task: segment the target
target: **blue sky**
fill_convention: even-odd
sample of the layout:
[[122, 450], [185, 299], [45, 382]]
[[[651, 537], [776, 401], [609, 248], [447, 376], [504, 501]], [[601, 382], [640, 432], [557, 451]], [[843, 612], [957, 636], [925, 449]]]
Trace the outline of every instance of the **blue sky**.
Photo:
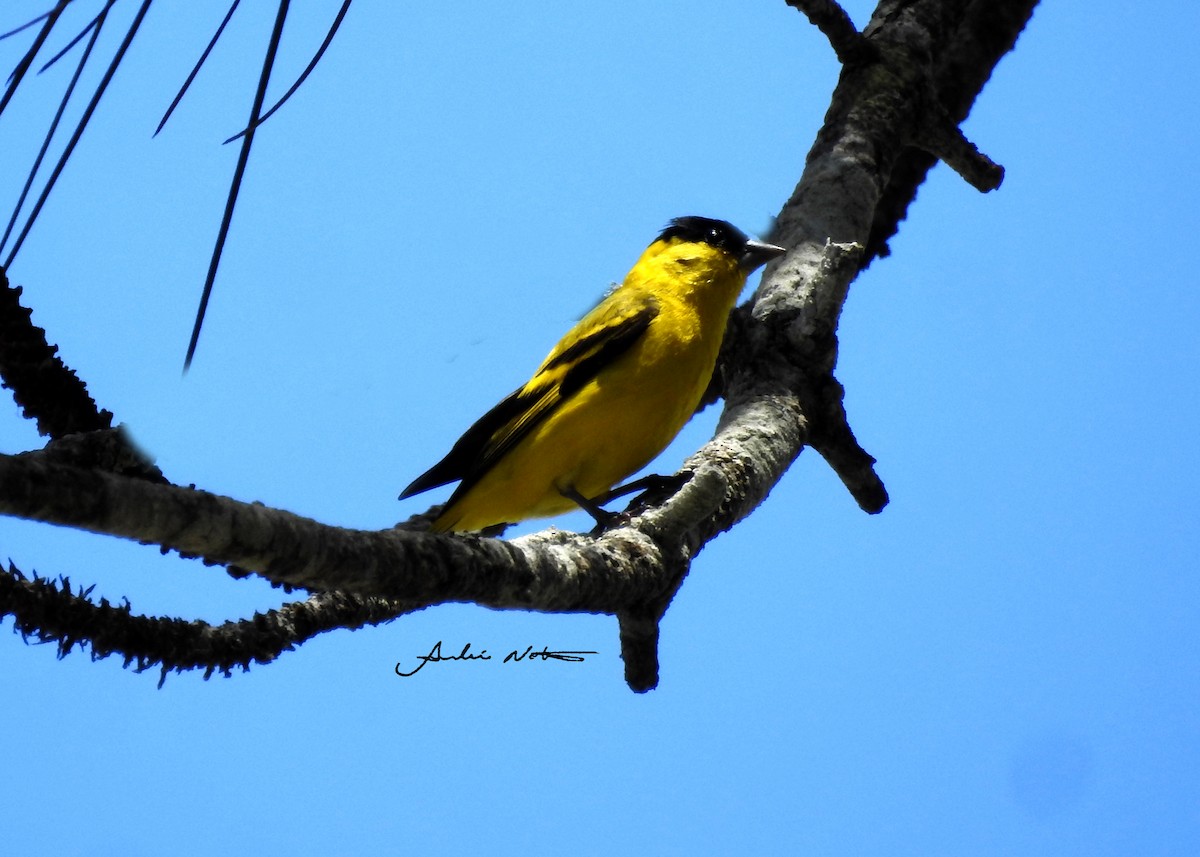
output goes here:
[[[1169, 0], [1154, 17], [1047, 2], [987, 86], [964, 129], [1008, 174], [1001, 190], [982, 196], [939, 165], [884, 259], [854, 284], [842, 320], [839, 372], [852, 422], [893, 497], [881, 516], [862, 515], [818, 456], [806, 451], [756, 515], [706, 548], [664, 622], [660, 689], [638, 697], [623, 685], [614, 619], [441, 607], [361, 632], [327, 634], [275, 663], [229, 679], [145, 676], [0, 633], [0, 686], [8, 705], [0, 811], [9, 851], [64, 854], [259, 853], [587, 854], [1180, 855], [1200, 846], [1200, 551], [1195, 500], [1199, 297], [1194, 286], [1196, 104], [1196, 4]], [[472, 420], [516, 385], [671, 216], [706, 213], [761, 232], [792, 190], [838, 72], [827, 43], [784, 3], [694, 3], [356, 4], [310, 82], [260, 131], [193, 371], [181, 380], [182, 357], [237, 150], [218, 143], [244, 123], [275, 4], [247, 3], [162, 135], [149, 135], [224, 11], [223, 4], [156, 4], [10, 275], [69, 362], [175, 480], [347, 526], [383, 528], [441, 498], [394, 499]], [[138, 545], [0, 519], [0, 556], [27, 572], [66, 576], [141, 612], [222, 621], [280, 604], [278, 592]], [[69, 68], [29, 81], [0, 124], [0, 200], [13, 200]], [[599, 652], [584, 663], [440, 664], [402, 680], [392, 670], [440, 640], [501, 653], [528, 645]], [[273, 93], [279, 94], [315, 50], [338, 3], [292, 4]], [[671, 470], [712, 431], [715, 408], [693, 421], [655, 469]], [[12, 406], [0, 418], [0, 448], [9, 453], [39, 444]], [[49, 2], [6, 3], [2, 25], [26, 21]], [[0, 42], [0, 61], [14, 65], [28, 38]], [[846, 4], [861, 26], [873, 3]]]

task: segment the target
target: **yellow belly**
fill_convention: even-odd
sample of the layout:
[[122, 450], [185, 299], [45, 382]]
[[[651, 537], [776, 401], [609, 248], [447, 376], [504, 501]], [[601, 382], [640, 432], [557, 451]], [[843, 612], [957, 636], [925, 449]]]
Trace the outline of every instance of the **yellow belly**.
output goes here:
[[567, 400], [502, 459], [434, 523], [434, 530], [472, 531], [496, 524], [559, 514], [578, 507], [562, 495], [562, 489], [572, 489], [589, 498], [602, 494], [647, 464], [665, 448], [693, 414], [710, 380], [717, 352], [694, 327], [676, 325], [669, 333], [651, 334]]

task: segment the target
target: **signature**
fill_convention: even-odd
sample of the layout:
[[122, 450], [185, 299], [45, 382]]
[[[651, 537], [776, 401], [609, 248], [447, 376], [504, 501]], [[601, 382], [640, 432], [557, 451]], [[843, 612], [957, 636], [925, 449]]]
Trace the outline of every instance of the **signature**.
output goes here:
[[[466, 643], [457, 654], [442, 654], [443, 641], [438, 640], [426, 655], [417, 655], [416, 660], [421, 662], [409, 671], [402, 670], [400, 661], [394, 666], [396, 675], [402, 677], [411, 677], [424, 668], [427, 664], [448, 661], [489, 661], [494, 659], [485, 648], [473, 653], [471, 643]], [[505, 655], [501, 663], [542, 660], [547, 661], [552, 660], [568, 662], [583, 662], [586, 655], [594, 655], [599, 653], [592, 651], [553, 651], [544, 646], [539, 650], [535, 650], [532, 646], [528, 646], [522, 651], [514, 649]]]

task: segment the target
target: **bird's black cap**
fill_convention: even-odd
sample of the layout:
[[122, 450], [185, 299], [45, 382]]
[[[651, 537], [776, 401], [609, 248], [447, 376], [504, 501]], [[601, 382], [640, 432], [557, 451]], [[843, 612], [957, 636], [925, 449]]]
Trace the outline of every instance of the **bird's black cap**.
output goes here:
[[726, 221], [698, 216], [687, 216], [672, 219], [658, 237], [659, 241], [676, 240], [709, 244], [739, 258], [747, 247], [748, 236], [739, 229]]
[[736, 259], [743, 270], [748, 274], [772, 259], [787, 252], [785, 248], [752, 239], [736, 227], [726, 221], [696, 216], [688, 216], [673, 219], [659, 236], [658, 241], [677, 240], [707, 244], [723, 251]]

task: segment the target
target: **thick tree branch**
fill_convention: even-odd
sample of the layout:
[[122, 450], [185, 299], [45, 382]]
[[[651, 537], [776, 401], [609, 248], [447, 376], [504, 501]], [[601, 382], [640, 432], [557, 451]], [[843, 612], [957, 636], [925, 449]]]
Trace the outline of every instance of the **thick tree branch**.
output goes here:
[[[944, 39], [933, 57], [932, 86], [937, 102], [956, 124], [966, 119], [975, 100], [1002, 57], [1012, 49], [1039, 0], [973, 0], [962, 4], [965, 8], [951, 38]], [[919, 148], [906, 148], [894, 165], [884, 192], [877, 207], [861, 265], [864, 269], [875, 259], [889, 255], [888, 241], [897, 231], [928, 172], [937, 161], [936, 155]]]
[[195, 555], [213, 563], [238, 565], [277, 583], [316, 590], [342, 590], [366, 597], [385, 597], [422, 606], [453, 601], [473, 601], [490, 607], [536, 609], [551, 612], [610, 612], [661, 598], [661, 558], [652, 540], [627, 528], [597, 540], [581, 535], [550, 531], [510, 542], [476, 537], [457, 537], [404, 530], [362, 531], [327, 526], [294, 514], [205, 492], [64, 465], [33, 456], [0, 456], [0, 513], [114, 535]]

